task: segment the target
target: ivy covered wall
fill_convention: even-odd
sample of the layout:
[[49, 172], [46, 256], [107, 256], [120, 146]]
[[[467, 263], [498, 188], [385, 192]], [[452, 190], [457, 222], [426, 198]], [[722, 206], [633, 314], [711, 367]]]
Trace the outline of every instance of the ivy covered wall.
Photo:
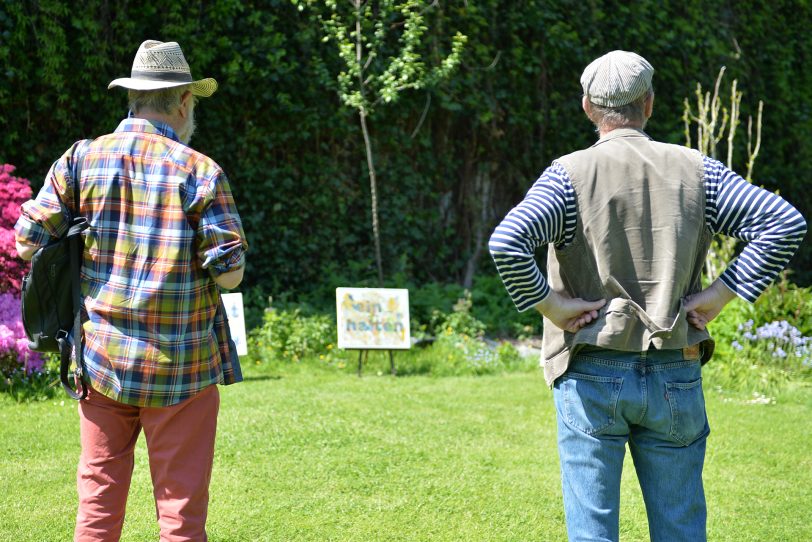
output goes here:
[[[444, 2], [425, 11], [429, 30], [421, 51], [429, 62], [448, 54], [452, 34], [460, 30], [468, 39], [460, 69], [438, 87], [406, 92], [398, 103], [378, 108], [370, 120], [377, 165], [385, 271], [391, 282], [469, 282], [474, 274], [494, 272], [485, 245], [493, 227], [554, 157], [591, 144], [596, 134], [580, 110], [579, 73], [592, 58], [618, 47], [639, 52], [655, 65], [655, 113], [646, 130], [657, 139], [683, 144], [683, 98], [692, 96], [697, 81], [711, 87], [722, 64], [744, 93], [742, 115], [754, 114], [759, 98], [765, 101], [763, 140], [754, 175], [756, 182], [787, 197], [808, 216], [812, 216], [812, 74], [811, 6], [804, 1], [766, 3], [753, 0], [711, 2], [657, 1], [620, 2], [471, 0]], [[192, 145], [220, 162], [230, 177], [251, 245], [246, 285], [258, 295], [325, 292], [346, 278], [356, 284], [374, 278], [367, 174], [361, 132], [353, 111], [340, 107], [334, 76], [340, 65], [334, 44], [324, 41], [312, 8], [301, 10], [290, 1], [190, 0], [183, 2], [130, 2], [126, 0], [85, 0], [81, 11], [66, 0], [20, 0], [0, 3], [0, 163], [9, 162], [37, 188], [51, 163], [75, 140], [111, 132], [126, 113], [126, 97], [122, 89], [106, 90], [108, 82], [129, 72], [135, 50], [145, 38], [180, 42], [196, 76], [217, 78], [221, 89], [197, 108], [198, 130]], [[812, 281], [812, 252], [807, 241], [793, 262], [797, 282]], [[743, 131], [735, 168], [743, 171]]]

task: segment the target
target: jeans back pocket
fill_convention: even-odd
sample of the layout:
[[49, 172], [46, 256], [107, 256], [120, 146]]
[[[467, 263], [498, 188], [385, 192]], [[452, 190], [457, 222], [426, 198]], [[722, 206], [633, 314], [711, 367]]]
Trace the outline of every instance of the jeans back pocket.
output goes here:
[[707, 431], [707, 419], [701, 378], [687, 383], [673, 382], [666, 382], [667, 397], [671, 409], [672, 419], [670, 435], [674, 440], [686, 446], [690, 445]]
[[617, 405], [623, 381], [622, 377], [598, 376], [569, 372], [561, 378], [557, 384], [561, 393], [557, 394], [559, 403], [559, 412], [569, 425], [589, 435], [596, 435], [606, 431], [615, 424]]

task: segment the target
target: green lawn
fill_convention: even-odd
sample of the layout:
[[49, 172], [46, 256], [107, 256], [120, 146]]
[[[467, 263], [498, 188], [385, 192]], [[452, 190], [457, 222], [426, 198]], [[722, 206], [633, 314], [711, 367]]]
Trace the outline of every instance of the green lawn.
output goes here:
[[[248, 382], [222, 389], [222, 401], [209, 521], [210, 541], [302, 540], [307, 541], [486, 541], [565, 540], [556, 450], [553, 399], [537, 372], [485, 377], [381, 377], [301, 371], [279, 377], [248, 372]], [[705, 474], [709, 511], [709, 537], [715, 541], [812, 541], [809, 505], [812, 501], [812, 387], [795, 387], [771, 405], [749, 404], [706, 391], [712, 431]], [[79, 450], [76, 405], [59, 397], [56, 401], [20, 406], [0, 397], [0, 541], [65, 541], [71, 539], [76, 503], [74, 477]], [[123, 541], [158, 540], [143, 438], [139, 443]], [[630, 460], [624, 476], [621, 531], [624, 541], [647, 540], [647, 525]]]

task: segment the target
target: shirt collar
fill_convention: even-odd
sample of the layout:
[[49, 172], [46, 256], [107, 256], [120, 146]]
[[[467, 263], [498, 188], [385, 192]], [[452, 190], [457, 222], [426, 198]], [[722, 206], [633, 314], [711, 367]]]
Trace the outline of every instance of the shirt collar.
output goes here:
[[175, 141], [180, 142], [179, 138], [175, 132], [168, 124], [157, 121], [140, 118], [134, 118], [131, 113], [127, 118], [122, 120], [115, 131], [116, 133], [125, 132], [134, 132], [160, 135], [171, 139]]
[[643, 137], [649, 139], [653, 139], [641, 129], [635, 128], [617, 128], [600, 138], [593, 146], [593, 147], [610, 140], [623, 137]]

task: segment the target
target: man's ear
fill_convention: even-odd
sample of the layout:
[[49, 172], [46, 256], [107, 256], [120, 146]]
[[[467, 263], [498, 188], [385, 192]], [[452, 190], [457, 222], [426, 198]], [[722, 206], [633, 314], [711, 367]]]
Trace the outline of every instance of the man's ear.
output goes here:
[[582, 108], [589, 121], [594, 123], [592, 116], [593, 110], [593, 105], [590, 101], [586, 95], [582, 99]]
[[653, 112], [654, 94], [652, 93], [646, 100], [644, 103], [644, 118], [649, 119]]
[[188, 105], [189, 100], [193, 100], [194, 98], [193, 94], [189, 91], [185, 91], [181, 96], [180, 105], [179, 109], [181, 118], [186, 118], [189, 110]]

